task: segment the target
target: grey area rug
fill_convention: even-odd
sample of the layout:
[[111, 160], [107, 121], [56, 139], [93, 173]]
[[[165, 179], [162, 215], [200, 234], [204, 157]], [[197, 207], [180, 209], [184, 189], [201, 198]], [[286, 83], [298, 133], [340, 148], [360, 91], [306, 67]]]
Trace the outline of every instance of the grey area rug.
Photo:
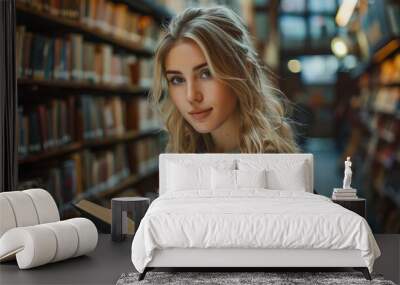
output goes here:
[[155, 284], [159, 285], [166, 284], [178, 285], [189, 284], [221, 284], [225, 285], [238, 284], [330, 284], [328, 285], [336, 284], [340, 285], [351, 284], [386, 284], [395, 285], [394, 281], [384, 280], [383, 275], [371, 274], [372, 281], [366, 280], [361, 272], [163, 272], [151, 271], [146, 274], [145, 280], [138, 281], [139, 273], [123, 273], [116, 283], [118, 285], [147, 284]]

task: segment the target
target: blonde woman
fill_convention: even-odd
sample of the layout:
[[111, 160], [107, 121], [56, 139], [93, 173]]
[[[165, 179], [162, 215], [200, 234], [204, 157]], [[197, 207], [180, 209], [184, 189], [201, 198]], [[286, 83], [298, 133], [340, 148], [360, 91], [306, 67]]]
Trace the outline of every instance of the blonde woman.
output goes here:
[[[279, 152], [290, 153], [298, 151], [293, 132], [285, 116], [281, 92], [273, 87], [268, 78], [266, 68], [262, 63], [254, 49], [248, 32], [241, 18], [230, 9], [222, 6], [206, 8], [188, 8], [173, 18], [156, 49], [154, 64], [154, 80], [150, 94], [150, 103], [156, 108], [164, 122], [168, 137], [166, 152], [179, 153], [220, 153], [224, 152], [259, 153]], [[163, 89], [167, 91], [163, 97]]]

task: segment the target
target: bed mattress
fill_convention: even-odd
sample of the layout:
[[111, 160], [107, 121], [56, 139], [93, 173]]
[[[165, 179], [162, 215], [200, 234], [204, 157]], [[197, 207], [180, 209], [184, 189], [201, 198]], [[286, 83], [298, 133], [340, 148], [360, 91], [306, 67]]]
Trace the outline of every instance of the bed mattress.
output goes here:
[[186, 191], [166, 193], [153, 201], [145, 216], [142, 220], [133, 239], [131, 255], [133, 264], [138, 271], [142, 272], [148, 263], [152, 260], [155, 250], [173, 248], [193, 248], [205, 249], [209, 248], [284, 249], [335, 249], [359, 250], [366, 266], [372, 272], [374, 260], [380, 256], [380, 251], [369, 226], [365, 219], [357, 214], [334, 203], [327, 197], [306, 192], [294, 191], [272, 190], [254, 188], [237, 191], [219, 191], [215, 193], [200, 192], [195, 189]]

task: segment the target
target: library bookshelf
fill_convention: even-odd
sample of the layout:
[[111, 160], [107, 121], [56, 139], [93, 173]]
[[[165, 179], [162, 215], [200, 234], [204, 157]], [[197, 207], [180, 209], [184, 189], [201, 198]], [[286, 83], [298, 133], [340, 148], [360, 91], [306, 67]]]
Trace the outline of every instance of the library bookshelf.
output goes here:
[[134, 1], [99, 0], [43, 1], [16, 0], [16, 60], [18, 112], [17, 117], [18, 165], [18, 189], [40, 187], [49, 191], [56, 200], [63, 218], [77, 215], [72, 204], [82, 199], [88, 199], [109, 207], [109, 199], [117, 195], [154, 195], [157, 188], [158, 178], [158, 155], [164, 150], [166, 138], [159, 119], [149, 106], [147, 96], [151, 85], [153, 48], [162, 32], [161, 25], [169, 21], [171, 14], [165, 7], [146, 0]]
[[395, 233], [400, 233], [400, 191], [398, 187], [400, 174], [400, 37], [390, 37], [386, 42], [382, 43], [380, 48], [375, 51], [369, 62], [359, 67], [353, 74], [358, 84], [358, 92], [350, 99], [351, 113], [355, 115], [352, 120], [352, 134], [343, 157], [350, 155], [355, 156], [360, 163], [360, 172], [364, 178], [361, 183], [365, 196], [371, 205], [368, 209], [369, 218], [376, 232]]

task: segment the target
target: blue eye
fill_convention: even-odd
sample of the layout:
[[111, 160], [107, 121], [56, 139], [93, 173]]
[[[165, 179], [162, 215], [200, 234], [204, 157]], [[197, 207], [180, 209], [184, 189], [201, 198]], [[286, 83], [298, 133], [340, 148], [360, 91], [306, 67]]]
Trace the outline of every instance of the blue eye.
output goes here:
[[206, 78], [211, 77], [211, 73], [209, 69], [204, 69], [201, 74], [201, 75], [206, 74]]
[[[172, 78], [168, 81], [173, 85], [176, 85], [180, 83], [179, 80], [181, 80], [181, 78], [174, 76], [175, 77], [170, 77]], [[178, 81], [178, 82], [174, 80], [177, 79]]]

